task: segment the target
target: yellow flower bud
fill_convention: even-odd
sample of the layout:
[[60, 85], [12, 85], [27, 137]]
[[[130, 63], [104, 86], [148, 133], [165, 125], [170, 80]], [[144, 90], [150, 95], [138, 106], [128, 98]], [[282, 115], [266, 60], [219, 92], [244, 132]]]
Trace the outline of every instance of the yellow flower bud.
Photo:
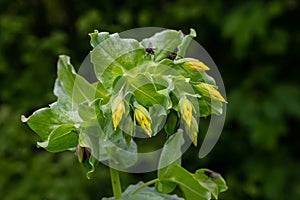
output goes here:
[[197, 139], [198, 133], [197, 132], [193, 132], [193, 134], [188, 136], [191, 138], [192, 142], [194, 145], [195, 146], [197, 146]]
[[192, 119], [192, 111], [193, 113], [192, 103], [185, 97], [184, 97], [180, 99], [179, 104], [181, 113], [184, 120], [189, 127], [190, 127]]
[[117, 96], [113, 99], [111, 104], [112, 112], [112, 118], [114, 129], [116, 130], [117, 127], [119, 123], [122, 119], [123, 115], [125, 111], [125, 107], [123, 101], [122, 101], [123, 99], [121, 95], [119, 95]]
[[184, 62], [183, 65], [183, 67], [189, 70], [200, 71], [204, 71], [209, 70], [209, 66], [208, 68], [203, 62], [199, 61], [187, 61], [189, 62]]
[[136, 120], [147, 134], [150, 138], [152, 136], [151, 121], [151, 120], [150, 116], [148, 112], [143, 106], [139, 105], [135, 105], [135, 109], [134, 113], [135, 117]]
[[187, 127], [186, 125], [185, 129], [189, 137], [194, 145], [195, 146], [197, 146], [198, 130], [198, 124], [197, 120], [193, 117], [192, 116], [191, 126]]
[[203, 96], [210, 97], [212, 99], [227, 103], [225, 100], [216, 88], [212, 85], [205, 83], [198, 83], [200, 84], [196, 85], [197, 89], [201, 92]]

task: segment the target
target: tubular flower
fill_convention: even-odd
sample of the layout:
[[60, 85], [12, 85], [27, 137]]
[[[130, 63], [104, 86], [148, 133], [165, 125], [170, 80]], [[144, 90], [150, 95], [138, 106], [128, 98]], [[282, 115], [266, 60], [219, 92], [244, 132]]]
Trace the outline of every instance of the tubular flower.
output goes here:
[[150, 138], [152, 135], [151, 122], [151, 118], [148, 112], [143, 106], [139, 105], [135, 105], [135, 109], [134, 114], [136, 120], [147, 134]]
[[196, 88], [201, 92], [203, 96], [210, 97], [212, 99], [223, 102], [227, 103], [225, 99], [222, 96], [218, 90], [212, 85], [205, 83], [200, 83], [196, 85]]
[[122, 99], [123, 99], [121, 95], [119, 95], [117, 96], [113, 99], [111, 104], [112, 114], [112, 118], [114, 129], [116, 130], [117, 127], [119, 123], [122, 119], [123, 115], [125, 111], [125, 107], [123, 102]]
[[200, 71], [204, 71], [209, 70], [209, 66], [208, 68], [203, 62], [199, 61], [187, 61], [189, 62], [184, 62], [183, 65], [183, 67], [189, 70]]
[[193, 110], [191, 102], [185, 97], [184, 97], [180, 99], [179, 104], [181, 113], [184, 120], [189, 127], [190, 127], [192, 119], [192, 112]]

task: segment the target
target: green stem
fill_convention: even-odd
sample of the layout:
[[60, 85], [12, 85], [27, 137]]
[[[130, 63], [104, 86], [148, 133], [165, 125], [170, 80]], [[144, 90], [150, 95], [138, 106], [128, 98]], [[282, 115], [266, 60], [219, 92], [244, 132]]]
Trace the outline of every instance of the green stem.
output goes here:
[[159, 179], [158, 178], [154, 179], [145, 183], [142, 185], [138, 187], [129, 194], [133, 195], [139, 191], [139, 190], [143, 189], [143, 188], [153, 184], [159, 182]]
[[110, 168], [110, 172], [111, 180], [113, 191], [113, 192], [115, 199], [117, 199], [121, 197], [122, 195], [122, 191], [120, 181], [119, 172], [115, 169], [111, 167]]

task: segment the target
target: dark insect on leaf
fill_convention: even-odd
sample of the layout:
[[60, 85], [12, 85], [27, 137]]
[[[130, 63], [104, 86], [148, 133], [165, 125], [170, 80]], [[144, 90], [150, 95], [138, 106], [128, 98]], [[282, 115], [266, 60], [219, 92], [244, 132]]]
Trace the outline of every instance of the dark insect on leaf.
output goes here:
[[149, 46], [144, 50], [149, 54], [154, 55], [155, 54], [152, 43], [150, 41]]
[[177, 54], [173, 52], [171, 53], [167, 56], [168, 59], [173, 60], [176, 58]]
[[205, 171], [204, 169], [204, 174], [211, 178], [216, 179], [219, 175], [220, 177], [220, 174], [207, 169]]
[[173, 52], [168, 55], [167, 58], [171, 60], [175, 60], [175, 59], [177, 55], [178, 49], [176, 48]]
[[155, 53], [153, 49], [154, 48], [149, 47], [145, 49], [148, 54], [154, 55]]

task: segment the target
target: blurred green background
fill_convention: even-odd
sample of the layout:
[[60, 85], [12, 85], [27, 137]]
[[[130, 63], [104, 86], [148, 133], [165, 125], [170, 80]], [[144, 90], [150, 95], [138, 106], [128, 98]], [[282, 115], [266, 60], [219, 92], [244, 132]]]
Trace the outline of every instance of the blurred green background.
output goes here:
[[[71, 56], [73, 64], [78, 67], [90, 50], [88, 33], [96, 29], [101, 31], [120, 32], [133, 28], [151, 26], [180, 29], [187, 33], [191, 26], [198, 32], [197, 40], [210, 54], [218, 66], [227, 90], [228, 109], [226, 124], [220, 139], [211, 153], [203, 159], [197, 160], [198, 148], [191, 147], [184, 157], [184, 166], [191, 171], [201, 167], [206, 167], [221, 173], [227, 181], [230, 190], [221, 195], [219, 199], [230, 200], [250, 199], [265, 200], [300, 200], [300, 153], [299, 149], [300, 111], [299, 67], [300, 39], [299, 20], [300, 16], [299, 1], [293, 0], [263, 1], [259, 0], [245, 1], [231, 0], [227, 1], [187, 0], [136, 1], [132, 0], [121, 1], [39, 0], [0, 0], [0, 7], [0, 148], [0, 199], [8, 200], [25, 199], [31, 200], [90, 199], [99, 199], [103, 196], [111, 196], [111, 190], [108, 169], [102, 166], [98, 167], [91, 180], [86, 179], [84, 169], [78, 164], [75, 156], [69, 152], [52, 154], [36, 147], [37, 136], [20, 120], [21, 114], [30, 115], [34, 110], [46, 106], [55, 100], [52, 90], [56, 74], [56, 64], [59, 54], [66, 54]], [[123, 187], [142, 179], [147, 180], [154, 177], [155, 173], [141, 174], [121, 174]]]

